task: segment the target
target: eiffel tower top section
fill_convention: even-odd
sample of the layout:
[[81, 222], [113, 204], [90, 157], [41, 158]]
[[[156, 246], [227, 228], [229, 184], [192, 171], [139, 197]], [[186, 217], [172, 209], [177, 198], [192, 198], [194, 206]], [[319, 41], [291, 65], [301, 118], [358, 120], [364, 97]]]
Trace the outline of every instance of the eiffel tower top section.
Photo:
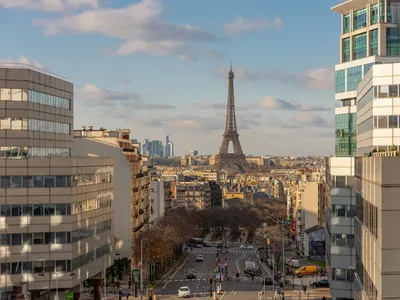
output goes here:
[[226, 122], [224, 134], [227, 135], [238, 135], [236, 121], [235, 109], [234, 90], [234, 73], [232, 69], [232, 62], [230, 65], [230, 69], [228, 73], [228, 98], [227, 107]]

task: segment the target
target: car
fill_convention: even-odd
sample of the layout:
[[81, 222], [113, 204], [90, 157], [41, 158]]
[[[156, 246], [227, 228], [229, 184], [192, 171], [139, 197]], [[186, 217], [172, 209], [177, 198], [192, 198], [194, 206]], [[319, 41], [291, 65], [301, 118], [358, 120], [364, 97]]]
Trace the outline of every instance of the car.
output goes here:
[[181, 287], [178, 291], [178, 297], [181, 298], [190, 298], [191, 294], [191, 292], [189, 288], [187, 287]]
[[196, 279], [196, 271], [193, 269], [189, 269], [186, 271], [186, 275], [187, 279]]
[[[273, 285], [273, 282], [272, 277], [266, 276], [262, 281], [261, 279], [261, 283], [267, 285]], [[264, 283], [263, 281], [264, 279]]]
[[203, 262], [203, 255], [197, 255], [196, 258], [196, 262]]
[[203, 247], [212, 247], [212, 245], [207, 243], [203, 243]]
[[228, 245], [226, 244], [219, 243], [219, 245], [218, 243], [216, 247], [219, 249], [225, 248], [226, 250], [228, 247]]
[[252, 250], [255, 248], [252, 246], [247, 244], [243, 244], [239, 247], [242, 249], [248, 250]]
[[311, 285], [312, 287], [317, 288], [329, 288], [329, 281], [327, 280], [319, 280], [321, 281], [313, 282]]
[[250, 275], [261, 276], [262, 274], [262, 272], [261, 268], [257, 267], [250, 267], [252, 268], [248, 268], [244, 270], [244, 273]]

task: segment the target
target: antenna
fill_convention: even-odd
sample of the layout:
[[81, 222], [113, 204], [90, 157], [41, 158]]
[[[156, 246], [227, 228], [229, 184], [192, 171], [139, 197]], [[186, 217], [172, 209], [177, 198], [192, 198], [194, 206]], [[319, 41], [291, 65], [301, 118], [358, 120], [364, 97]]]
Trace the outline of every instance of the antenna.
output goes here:
[[230, 62], [230, 71], [232, 71], [232, 59]]

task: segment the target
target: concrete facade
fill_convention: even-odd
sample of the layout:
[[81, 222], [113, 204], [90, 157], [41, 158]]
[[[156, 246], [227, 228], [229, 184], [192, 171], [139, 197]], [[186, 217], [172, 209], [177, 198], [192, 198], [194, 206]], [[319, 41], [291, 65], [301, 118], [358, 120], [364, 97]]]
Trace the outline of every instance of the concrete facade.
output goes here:
[[193, 181], [195, 182], [179, 182], [175, 184], [176, 192], [176, 205], [179, 207], [184, 207], [191, 210], [203, 210], [211, 208], [211, 191], [210, 186], [208, 182], [199, 182]]
[[355, 221], [356, 245], [356, 299], [400, 299], [400, 292], [398, 285], [400, 278], [400, 242], [396, 233], [400, 218], [400, 207], [398, 199], [400, 192], [400, 180], [398, 173], [400, 166], [400, 157], [364, 157], [356, 158], [356, 168], [355, 175], [357, 180], [356, 201], [357, 208]]
[[12, 286], [20, 286], [25, 296], [34, 299], [43, 292], [51, 291], [50, 297], [55, 297], [55, 288], [62, 294], [67, 289], [77, 292], [79, 298], [80, 286], [83, 281], [90, 278], [101, 278], [102, 271], [113, 264], [114, 238], [114, 173], [113, 160], [106, 157], [71, 157], [73, 116], [73, 84], [62, 77], [25, 65], [9, 64], [0, 66], [0, 203], [1, 207], [0, 222], [0, 288], [1, 298], [6, 297]]

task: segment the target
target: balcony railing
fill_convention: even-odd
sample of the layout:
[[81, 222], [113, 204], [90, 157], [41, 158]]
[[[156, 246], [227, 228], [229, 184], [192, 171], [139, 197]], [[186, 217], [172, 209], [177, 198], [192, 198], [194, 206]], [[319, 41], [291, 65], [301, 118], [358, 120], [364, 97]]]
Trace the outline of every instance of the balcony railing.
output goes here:
[[400, 156], [400, 152], [398, 151], [382, 151], [378, 152], [372, 152], [372, 156], [377, 157], [395, 157]]

